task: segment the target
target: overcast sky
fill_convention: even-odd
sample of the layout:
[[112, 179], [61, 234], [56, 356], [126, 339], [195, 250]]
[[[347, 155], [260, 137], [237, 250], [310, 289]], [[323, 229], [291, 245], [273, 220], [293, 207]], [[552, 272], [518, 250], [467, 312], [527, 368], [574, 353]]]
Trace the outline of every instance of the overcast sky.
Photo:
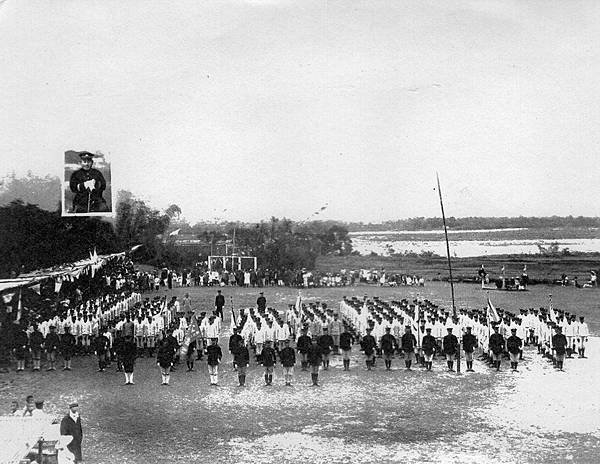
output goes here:
[[416, 216], [440, 216], [434, 173], [440, 172], [447, 216], [598, 215], [598, 168], [600, 141], [600, 3], [596, 1], [306, 1], [95, 1], [4, 1], [0, 7], [0, 143], [1, 171], [60, 175], [66, 149], [106, 152], [112, 162], [115, 187], [129, 190], [159, 209], [176, 202], [191, 222], [204, 219], [257, 220], [284, 216], [301, 220], [327, 205], [318, 218], [374, 222]]

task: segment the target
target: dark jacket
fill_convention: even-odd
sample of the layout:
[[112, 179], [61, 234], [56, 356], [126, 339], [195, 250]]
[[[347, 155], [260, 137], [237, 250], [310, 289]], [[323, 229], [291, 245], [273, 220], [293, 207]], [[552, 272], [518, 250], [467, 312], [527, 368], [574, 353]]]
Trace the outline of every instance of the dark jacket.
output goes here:
[[250, 356], [247, 347], [242, 344], [237, 347], [236, 351], [233, 352], [234, 360], [235, 364], [243, 367], [248, 365]]
[[320, 345], [318, 344], [311, 344], [308, 350], [307, 355], [307, 359], [310, 365], [317, 366], [321, 364], [322, 362], [322, 349]]
[[402, 335], [401, 342], [401, 346], [403, 351], [406, 352], [414, 352], [414, 350], [417, 344], [417, 341], [415, 335], [411, 332], [409, 333], [405, 333]]
[[375, 338], [371, 335], [368, 334], [363, 337], [361, 342], [361, 346], [366, 356], [367, 355], [372, 355], [374, 352], [376, 347], [376, 343]]
[[224, 307], [225, 303], [225, 298], [223, 295], [219, 294], [215, 297], [215, 307], [221, 309]]
[[60, 339], [57, 333], [54, 332], [50, 332], [46, 337], [44, 344], [45, 348], [48, 352], [56, 351], [60, 345]]
[[61, 351], [64, 353], [71, 354], [73, 353], [76, 342], [75, 337], [70, 333], [66, 333], [61, 336]]
[[444, 354], [449, 355], [455, 355], [458, 351], [459, 345], [458, 338], [454, 334], [450, 333], [443, 337], [443, 350]]
[[555, 334], [552, 338], [552, 349], [553, 349], [557, 352], [555, 353], [560, 355], [565, 354], [568, 343], [565, 335], [561, 333], [558, 334]]
[[348, 332], [343, 332], [340, 336], [340, 348], [343, 350], [350, 350], [352, 346], [354, 340], [353, 339], [353, 335]]
[[436, 351], [437, 347], [437, 342], [435, 337], [431, 335], [425, 335], [422, 340], [422, 347], [423, 351], [426, 355], [430, 355], [434, 353]]
[[463, 350], [467, 353], [472, 353], [474, 350], [477, 344], [477, 339], [474, 334], [470, 333], [465, 333], [462, 338]]
[[212, 345], [212, 344], [207, 347], [206, 352], [207, 350], [207, 359], [208, 365], [213, 366], [214, 366], [218, 365], [222, 358], [222, 353], [221, 349], [219, 345]]
[[311, 345], [311, 338], [307, 335], [301, 335], [298, 339], [296, 345], [296, 349], [301, 353], [307, 353]]
[[499, 333], [494, 333], [490, 336], [489, 343], [489, 348], [493, 353], [497, 355], [501, 354], [504, 350], [505, 346], [505, 341], [503, 336]]
[[508, 352], [513, 354], [517, 354], [520, 353], [523, 342], [522, 342], [521, 338], [515, 335], [512, 335], [506, 339], [506, 347]]
[[43, 334], [38, 330], [37, 330], [30, 334], [30, 345], [32, 350], [41, 350], [44, 340]]
[[381, 349], [384, 353], [388, 354], [393, 353], [396, 348], [398, 347], [398, 343], [395, 337], [390, 333], [387, 333], [382, 336], [381, 343]]
[[268, 347], [264, 347], [262, 351], [261, 357], [263, 366], [268, 367], [273, 367], [276, 362], [276, 354], [275, 350], [271, 347], [270, 346]]
[[288, 346], [288, 347], [283, 348], [280, 353], [280, 358], [281, 362], [284, 367], [291, 367], [295, 365], [296, 360], [295, 353], [294, 349]]
[[243, 337], [241, 335], [237, 334], [232, 334], [229, 339], [229, 343], [228, 346], [229, 350], [231, 353], [235, 353], [238, 347], [242, 345], [243, 345], [244, 341]]
[[98, 354], [105, 353], [108, 349], [109, 345], [109, 341], [107, 337], [103, 335], [99, 335], [95, 340], [95, 350]]
[[157, 351], [157, 362], [162, 368], [166, 368], [170, 367], [173, 363], [174, 355], [175, 351], [171, 343], [169, 343], [165, 338], [160, 344]]
[[[91, 167], [89, 170], [80, 169], [72, 173], [70, 180], [70, 189], [75, 195], [73, 199], [73, 212], [80, 213], [88, 212], [88, 194], [89, 196], [90, 212], [97, 211], [106, 205], [102, 195], [106, 187], [106, 182], [104, 177], [100, 171]], [[83, 183], [93, 179], [95, 182], [94, 190], [90, 191], [84, 188]]]
[[74, 455], [76, 461], [82, 461], [82, 449], [81, 451], [82, 435], [83, 437], [82, 430], [81, 419], [79, 416], [75, 422], [69, 415], [65, 415], [61, 421], [60, 428], [60, 434], [63, 435], [73, 436], [73, 440], [71, 442], [67, 447]]
[[326, 335], [321, 335], [318, 339], [318, 345], [320, 345], [322, 349], [322, 353], [324, 354], [328, 354], [331, 352], [332, 348], [334, 345], [333, 337], [328, 334], [324, 334]]

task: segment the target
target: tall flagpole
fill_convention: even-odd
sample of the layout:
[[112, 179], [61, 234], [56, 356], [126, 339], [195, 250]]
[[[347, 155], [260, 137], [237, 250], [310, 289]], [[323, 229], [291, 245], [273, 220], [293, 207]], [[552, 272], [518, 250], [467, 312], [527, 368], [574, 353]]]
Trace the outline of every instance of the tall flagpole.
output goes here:
[[[453, 318], [456, 318], [457, 316], [455, 304], [455, 295], [454, 290], [452, 270], [449, 245], [447, 229], [446, 221], [443, 203], [442, 195], [438, 173], [436, 171], [436, 176], [442, 216], [445, 236], [447, 255], [449, 274], [450, 283], [451, 287], [452, 307], [453, 313]], [[460, 373], [460, 344], [458, 348], [457, 361], [457, 373]]]

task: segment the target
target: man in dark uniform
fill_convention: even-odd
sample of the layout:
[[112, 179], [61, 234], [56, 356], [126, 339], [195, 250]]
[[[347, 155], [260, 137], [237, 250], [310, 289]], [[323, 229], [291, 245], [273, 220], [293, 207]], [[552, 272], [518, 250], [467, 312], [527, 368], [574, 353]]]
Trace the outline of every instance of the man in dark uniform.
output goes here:
[[70, 326], [64, 326], [64, 333], [61, 337], [61, 352], [63, 357], [64, 363], [63, 370], [71, 370], [71, 359], [73, 355], [75, 348], [76, 341], [74, 336], [70, 332]]
[[237, 345], [235, 351], [232, 352], [234, 360], [234, 364], [237, 368], [238, 374], [239, 386], [241, 387], [245, 386], [246, 370], [249, 364], [249, 352], [243, 341]]
[[60, 426], [60, 434], [74, 437], [73, 439], [67, 447], [70, 452], [74, 454], [75, 458], [75, 463], [83, 462], [81, 446], [82, 442], [82, 430], [81, 419], [79, 413], [79, 406], [77, 402], [73, 402], [69, 404], [69, 413], [62, 418]]
[[106, 187], [106, 180], [99, 170], [92, 168], [93, 160], [94, 155], [88, 152], [81, 152], [79, 155], [81, 159], [81, 168], [71, 174], [70, 181], [70, 190], [75, 194], [73, 200], [73, 213], [102, 212], [110, 211], [102, 195]]
[[262, 311], [266, 309], [266, 299], [263, 292], [260, 292], [260, 296], [257, 299], [257, 309], [260, 311]]
[[210, 378], [210, 386], [218, 386], [218, 366], [221, 361], [222, 357], [222, 352], [220, 347], [218, 344], [218, 338], [211, 338], [211, 344], [207, 348], [207, 361]]
[[494, 333], [490, 336], [489, 343], [489, 348], [492, 354], [493, 360], [493, 364], [497, 371], [501, 370], [500, 369], [502, 352], [503, 354], [505, 347], [505, 340], [503, 336], [499, 332], [498, 325], [494, 325]]
[[437, 345], [437, 342], [435, 337], [431, 335], [431, 328], [427, 326], [426, 330], [426, 334], [423, 338], [421, 343], [423, 352], [424, 360], [427, 370], [431, 370], [433, 357], [435, 353]]
[[327, 327], [323, 327], [323, 334], [318, 339], [318, 343], [321, 347], [323, 356], [323, 362], [322, 360], [324, 370], [328, 370], [329, 366], [329, 357], [332, 350], [334, 346], [334, 342], [333, 337], [329, 335]]
[[287, 339], [284, 342], [284, 348], [280, 352], [280, 358], [283, 368], [284, 372], [285, 386], [291, 386], [291, 383], [293, 375], [293, 368], [295, 364], [296, 360], [295, 353], [294, 349], [289, 346], [291, 340]]
[[467, 326], [466, 331], [462, 338], [463, 348], [465, 353], [465, 357], [467, 368], [467, 372], [474, 372], [473, 367], [473, 353], [475, 348], [477, 344], [477, 339], [472, 333], [472, 328]]
[[319, 368], [322, 362], [322, 347], [318, 344], [316, 339], [313, 339], [311, 344], [308, 350], [307, 357], [308, 363], [311, 367], [311, 375], [313, 386], [319, 386], [318, 381], [318, 376]]
[[395, 337], [391, 333], [391, 328], [386, 326], [386, 333], [382, 336], [381, 341], [381, 350], [383, 354], [386, 368], [387, 371], [391, 370], [392, 360], [393, 355], [394, 351], [398, 349], [398, 343]]
[[301, 361], [301, 369], [306, 372], [308, 365], [307, 355], [311, 344], [311, 338], [308, 336], [306, 327], [302, 327], [302, 335], [298, 339], [296, 345], [296, 350], [300, 353]]
[[459, 343], [457, 338], [452, 332], [453, 328], [448, 326], [447, 331], [447, 335], [443, 339], [443, 351], [446, 356], [447, 363], [449, 371], [454, 371], [453, 366], [459, 347]]
[[94, 342], [95, 348], [95, 353], [98, 358], [98, 372], [103, 372], [107, 364], [107, 354], [109, 347], [109, 341], [107, 337], [103, 334], [103, 330], [101, 330], [99, 335], [96, 338]]
[[404, 353], [405, 361], [405, 368], [410, 371], [412, 363], [415, 359], [415, 349], [417, 345], [417, 341], [413, 332], [412, 334], [411, 326], [405, 326], [405, 332], [401, 338], [401, 348]]
[[33, 332], [30, 334], [29, 339], [30, 348], [32, 356], [33, 364], [32, 371], [40, 371], [41, 365], [41, 354], [44, 341], [44, 337], [39, 328], [37, 324], [33, 324]]
[[511, 332], [511, 336], [507, 338], [506, 343], [506, 347], [510, 357], [511, 367], [513, 371], [517, 371], [517, 367], [522, 346], [523, 346], [523, 342], [520, 337], [516, 336], [517, 329], [512, 327]]
[[217, 295], [215, 298], [215, 307], [216, 313], [222, 320], [223, 318], [223, 308], [225, 304], [225, 297], [221, 294], [221, 290], [217, 290]]
[[361, 342], [361, 346], [364, 352], [365, 356], [365, 362], [368, 370], [371, 370], [374, 364], [375, 360], [375, 349], [377, 344], [375, 338], [371, 334], [372, 329], [370, 327], [366, 329], [368, 333], [362, 338]]
[[234, 333], [230, 336], [228, 346], [230, 353], [234, 356], [233, 362], [233, 366], [234, 370], [237, 370], [237, 365], [235, 359], [235, 354], [237, 351], [239, 346], [243, 345], [244, 341], [243, 337], [239, 333], [239, 327], [234, 327]]
[[270, 387], [272, 384], [272, 380], [273, 376], [274, 366], [276, 362], [276, 353], [272, 346], [270, 340], [265, 340], [265, 345], [263, 349], [261, 358], [264, 369], [265, 385]]
[[348, 371], [350, 366], [350, 358], [352, 345], [354, 341], [353, 335], [349, 332], [348, 328], [344, 323], [344, 331], [340, 335], [340, 348], [342, 351], [342, 356], [344, 368], [345, 371]]
[[560, 325], [556, 325], [556, 334], [552, 338], [552, 349], [554, 353], [556, 362], [556, 368], [562, 371], [566, 350], [568, 343], [566, 336], [562, 333], [562, 329]]
[[53, 324], [49, 327], [50, 331], [46, 337], [44, 342], [44, 346], [46, 353], [46, 357], [49, 363], [48, 371], [55, 371], [56, 353], [59, 348], [60, 344], [60, 340], [58, 335], [56, 332], [56, 328]]

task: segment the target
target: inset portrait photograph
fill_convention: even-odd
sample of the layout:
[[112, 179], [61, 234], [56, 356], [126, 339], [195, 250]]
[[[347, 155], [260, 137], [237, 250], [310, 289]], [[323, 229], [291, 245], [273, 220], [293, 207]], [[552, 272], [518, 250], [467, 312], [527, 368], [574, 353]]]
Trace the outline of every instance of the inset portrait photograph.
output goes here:
[[102, 153], [97, 152], [96, 154], [86, 151], [76, 151], [70, 150], [65, 152], [62, 204], [62, 216], [113, 216], [113, 208], [110, 164]]

